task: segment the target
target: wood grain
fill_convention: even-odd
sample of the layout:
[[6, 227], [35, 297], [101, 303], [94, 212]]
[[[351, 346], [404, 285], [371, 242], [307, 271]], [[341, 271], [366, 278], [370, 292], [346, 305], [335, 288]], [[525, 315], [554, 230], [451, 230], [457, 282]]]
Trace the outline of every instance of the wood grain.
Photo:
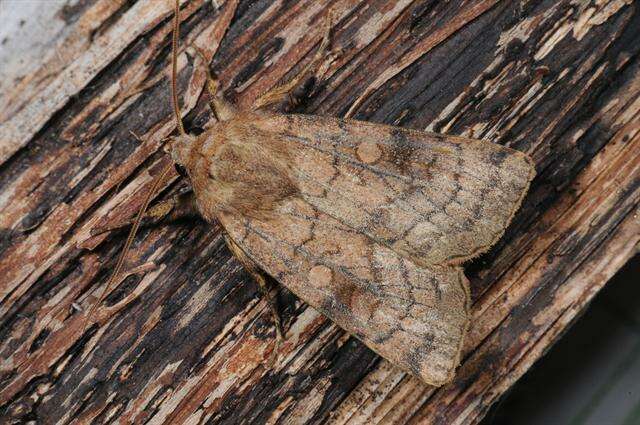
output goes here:
[[[0, 116], [0, 421], [10, 423], [32, 420], [44, 423], [134, 422], [173, 423], [476, 423], [491, 404], [548, 349], [611, 276], [636, 252], [640, 238], [640, 44], [640, 11], [635, 1], [467, 1], [436, 2], [427, 0], [241, 1], [232, 15], [231, 2], [183, 1], [182, 46], [195, 43], [215, 55], [212, 65], [228, 95], [247, 103], [309, 61], [321, 36], [323, 15], [334, 9], [333, 44], [339, 54], [301, 112], [343, 117], [357, 99], [354, 118], [489, 140], [532, 154], [538, 174], [520, 211], [499, 245], [466, 267], [474, 298], [472, 327], [456, 381], [436, 391], [403, 374], [284, 290], [277, 292], [287, 329], [287, 341], [273, 370], [262, 365], [274, 342], [269, 312], [256, 286], [224, 246], [219, 227], [190, 221], [142, 230], [127, 264], [146, 272], [130, 276], [111, 292], [94, 321], [101, 323], [82, 330], [83, 312], [99, 294], [125, 238], [123, 231], [90, 238], [89, 231], [111, 217], [133, 214], [152, 178], [164, 164], [163, 140], [172, 130], [168, 73], [172, 2], [90, 0], [59, 11], [60, 24], [25, 72], [3, 71]], [[204, 76], [197, 60], [183, 53], [178, 64], [187, 128], [198, 129], [208, 118], [202, 91]], [[158, 198], [164, 198], [181, 189], [186, 183], [174, 174]], [[0, 49], [11, 49], [10, 36]]]

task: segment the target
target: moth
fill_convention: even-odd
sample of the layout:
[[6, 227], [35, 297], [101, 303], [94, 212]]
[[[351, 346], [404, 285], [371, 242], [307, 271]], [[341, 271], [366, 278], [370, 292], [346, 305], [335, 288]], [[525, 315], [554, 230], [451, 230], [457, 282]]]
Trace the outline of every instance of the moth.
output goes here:
[[[303, 78], [318, 64], [315, 59], [295, 79], [260, 96], [251, 109], [239, 108], [217, 92], [217, 81], [208, 74], [207, 86], [213, 117], [207, 131], [197, 136], [186, 133], [183, 127], [175, 85], [179, 13], [179, 4], [176, 0], [173, 39], [173, 102], [179, 134], [170, 140], [169, 148], [173, 162], [184, 169], [193, 191], [159, 204], [145, 212], [157, 184], [152, 189], [133, 223], [129, 238], [106, 290], [115, 281], [141, 220], [160, 219], [168, 215], [196, 211], [208, 222], [219, 221], [230, 249], [264, 289], [265, 272], [387, 360], [431, 385], [440, 386], [453, 379], [469, 323], [470, 294], [462, 264], [488, 250], [502, 235], [522, 201], [536, 170], [530, 158], [519, 151], [484, 141], [339, 118], [277, 113], [270, 109], [289, 101]], [[316, 58], [321, 55], [329, 40], [329, 24]], [[168, 168], [157, 178], [156, 183], [168, 172]]]

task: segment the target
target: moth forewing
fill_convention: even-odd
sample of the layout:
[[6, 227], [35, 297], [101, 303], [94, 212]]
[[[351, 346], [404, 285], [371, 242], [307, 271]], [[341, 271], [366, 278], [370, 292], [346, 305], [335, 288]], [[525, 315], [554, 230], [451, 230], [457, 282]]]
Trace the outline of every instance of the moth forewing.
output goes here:
[[318, 211], [301, 199], [290, 199], [281, 205], [278, 216], [266, 221], [227, 215], [221, 216], [221, 222], [232, 238], [237, 239], [249, 256], [265, 270], [297, 295], [392, 363], [433, 385], [441, 385], [450, 380], [459, 361], [461, 344], [468, 325], [468, 299], [465, 279], [460, 268], [448, 268], [436, 271], [421, 267], [365, 236], [346, 227], [331, 217]]

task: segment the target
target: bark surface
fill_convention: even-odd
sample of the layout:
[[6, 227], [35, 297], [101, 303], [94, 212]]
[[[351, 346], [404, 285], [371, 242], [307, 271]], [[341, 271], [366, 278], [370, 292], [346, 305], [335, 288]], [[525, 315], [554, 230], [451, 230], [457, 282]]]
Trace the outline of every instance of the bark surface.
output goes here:
[[[196, 220], [142, 229], [126, 264], [136, 271], [112, 291], [84, 328], [85, 311], [100, 294], [127, 235], [123, 230], [90, 237], [90, 230], [116, 217], [133, 216], [154, 176], [168, 160], [162, 149], [163, 139], [173, 131], [168, 72], [173, 1], [78, 0], [20, 13], [14, 1], [0, 4], [1, 21], [12, 22], [1, 31], [0, 67], [0, 422], [79, 423], [413, 423], [474, 423], [551, 346], [613, 274], [636, 252], [640, 238], [640, 4], [631, 0], [531, 1], [463, 0], [440, 2], [426, 0], [238, 1], [183, 1], [181, 46], [196, 44], [214, 57], [212, 65], [227, 95], [247, 105], [267, 89], [287, 79], [312, 58], [322, 36], [324, 15], [333, 9], [332, 45], [340, 52], [299, 112], [342, 117], [351, 109], [356, 119], [490, 140], [531, 154], [538, 174], [518, 214], [498, 245], [466, 266], [473, 297], [472, 325], [464, 348], [462, 364], [453, 383], [436, 390], [399, 371], [282, 288], [276, 292], [288, 334], [275, 367], [264, 366], [274, 343], [271, 316], [258, 288], [225, 247], [219, 227]], [[198, 59], [182, 53], [179, 63], [179, 84], [188, 130], [202, 128], [209, 117], [203, 87], [205, 73]], [[156, 199], [165, 199], [186, 186], [185, 180], [173, 174]]]

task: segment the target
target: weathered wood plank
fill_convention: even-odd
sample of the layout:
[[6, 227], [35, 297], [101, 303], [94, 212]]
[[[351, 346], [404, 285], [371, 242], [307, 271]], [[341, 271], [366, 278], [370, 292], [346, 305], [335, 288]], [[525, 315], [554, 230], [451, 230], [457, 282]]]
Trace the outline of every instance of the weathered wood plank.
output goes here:
[[[426, 0], [240, 1], [234, 14], [232, 2], [189, 1], [183, 2], [182, 46], [195, 43], [214, 56], [212, 65], [228, 95], [245, 104], [307, 63], [318, 42], [324, 14], [334, 10], [333, 44], [340, 53], [328, 66], [328, 76], [300, 111], [343, 116], [356, 101], [355, 118], [489, 139], [531, 153], [539, 171], [520, 213], [499, 245], [467, 268], [474, 296], [474, 318], [459, 375], [451, 385], [434, 390], [403, 374], [284, 290], [278, 292], [287, 327], [287, 341], [273, 370], [263, 366], [274, 345], [269, 313], [254, 284], [223, 245], [219, 227], [195, 221], [142, 230], [128, 262], [132, 266], [157, 263], [143, 275], [131, 276], [111, 293], [91, 326], [83, 332], [84, 311], [99, 294], [125, 237], [121, 231], [90, 238], [89, 230], [115, 215], [132, 214], [164, 160], [162, 141], [173, 130], [167, 78], [172, 1], [78, 1], [63, 11], [39, 62], [23, 71], [12, 69], [0, 87], [0, 277], [0, 416], [3, 421], [37, 420], [46, 423], [87, 422], [342, 423], [472, 423], [480, 419], [490, 404], [537, 360], [606, 282], [637, 249], [640, 238], [640, 44], [640, 12], [636, 1], [470, 1], [435, 2]], [[198, 128], [207, 121], [202, 89], [204, 75], [198, 61], [182, 53], [179, 64], [187, 127]], [[186, 183], [175, 175], [167, 180], [161, 199], [181, 189]]]

